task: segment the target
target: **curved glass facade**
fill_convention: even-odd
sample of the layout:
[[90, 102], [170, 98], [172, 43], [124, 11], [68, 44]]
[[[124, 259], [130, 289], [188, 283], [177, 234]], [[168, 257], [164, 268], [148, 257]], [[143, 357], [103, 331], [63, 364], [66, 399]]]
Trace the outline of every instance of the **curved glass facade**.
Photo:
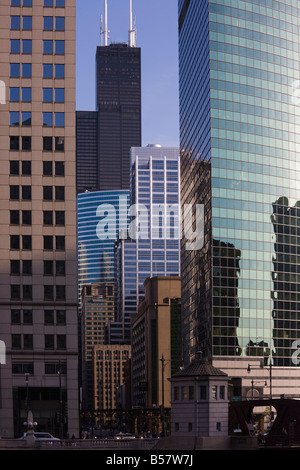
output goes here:
[[182, 247], [182, 295], [185, 356], [194, 356], [199, 349], [207, 355], [220, 356], [263, 356], [266, 362], [279, 366], [293, 366], [294, 341], [300, 338], [300, 216], [299, 101], [297, 97], [297, 83], [300, 73], [300, 7], [297, 1], [250, 0], [241, 2], [237, 0], [179, 0], [180, 55], [180, 116], [182, 159], [182, 203], [195, 202], [205, 204], [205, 244], [200, 252], [187, 252]]
[[114, 265], [114, 248], [120, 229], [127, 229], [127, 217], [129, 201], [129, 191], [125, 190], [117, 191], [103, 191], [82, 193], [77, 196], [78, 246], [78, 273], [79, 295], [83, 284], [98, 282], [112, 282], [115, 280]]

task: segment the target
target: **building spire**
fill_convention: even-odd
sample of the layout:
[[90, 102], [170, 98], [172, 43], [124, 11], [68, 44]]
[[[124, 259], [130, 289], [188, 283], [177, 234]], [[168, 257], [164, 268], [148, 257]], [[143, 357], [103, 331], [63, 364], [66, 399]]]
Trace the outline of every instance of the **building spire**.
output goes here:
[[133, 13], [132, 0], [129, 0], [129, 46], [132, 47], [136, 47], [136, 28], [135, 21], [133, 26]]
[[[107, 0], [104, 0], [104, 27], [103, 24], [103, 17], [101, 14], [101, 34], [100, 32], [101, 38], [101, 47], [102, 45], [107, 46], [108, 44], [109, 35], [108, 24], [108, 13]], [[103, 37], [104, 39], [104, 45], [103, 42]]]

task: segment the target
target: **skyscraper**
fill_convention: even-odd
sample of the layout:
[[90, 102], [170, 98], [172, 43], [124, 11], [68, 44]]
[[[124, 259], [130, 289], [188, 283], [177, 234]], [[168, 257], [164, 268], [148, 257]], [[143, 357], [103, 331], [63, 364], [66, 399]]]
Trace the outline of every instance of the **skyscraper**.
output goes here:
[[277, 379], [264, 393], [296, 395], [299, 385], [299, 375], [294, 357], [299, 337], [299, 233], [299, 131], [297, 121], [299, 111], [295, 83], [299, 76], [299, 5], [292, 0], [276, 1], [248, 1], [221, 0], [211, 1], [179, 0], [180, 119], [181, 143], [182, 204], [204, 205], [204, 244], [202, 250], [188, 251], [182, 242], [182, 299], [183, 331], [186, 363], [199, 352], [212, 358], [217, 365], [233, 377], [242, 395], [252, 378]]
[[6, 104], [1, 104], [0, 122], [1, 188], [1, 240], [0, 253], [1, 271], [0, 294], [0, 337], [6, 346], [6, 363], [1, 365], [0, 384], [0, 421], [1, 437], [18, 437], [23, 434], [28, 408], [32, 411], [38, 430], [51, 432], [57, 435], [78, 434], [78, 347], [76, 269], [76, 192], [75, 169], [75, 0], [2, 0], [0, 8], [0, 51], [1, 77], [6, 86]]
[[[135, 30], [132, 25], [132, 7], [130, 1], [130, 14], [129, 37], [128, 43], [108, 43], [107, 6], [105, 1], [105, 23], [101, 35], [101, 45], [96, 48], [96, 111], [77, 111], [77, 191], [82, 192], [86, 190], [93, 191], [130, 189], [130, 147], [141, 145], [141, 49], [135, 45]], [[102, 42], [102, 33], [105, 37]]]

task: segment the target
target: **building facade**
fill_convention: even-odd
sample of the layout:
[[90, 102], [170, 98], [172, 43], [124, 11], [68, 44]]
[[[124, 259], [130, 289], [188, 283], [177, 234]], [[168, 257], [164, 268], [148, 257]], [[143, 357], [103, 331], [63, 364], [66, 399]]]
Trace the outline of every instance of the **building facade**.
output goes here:
[[75, 72], [75, 0], [3, 0], [0, 7], [0, 49], [1, 77], [6, 87], [6, 104], [1, 104], [0, 123], [1, 193], [1, 234], [0, 257], [1, 262], [0, 305], [1, 312], [0, 337], [6, 346], [6, 363], [1, 365], [0, 392], [0, 437], [21, 437], [29, 408], [32, 412], [38, 429], [62, 436], [68, 433], [78, 435], [79, 422], [78, 409], [78, 352], [76, 250]]
[[76, 159], [77, 181], [77, 193], [91, 192], [99, 190], [98, 183], [98, 164], [97, 141], [98, 119], [96, 111], [76, 111]]
[[149, 408], [163, 406], [170, 407], [171, 395], [171, 387], [169, 378], [178, 371], [182, 364], [181, 323], [181, 282], [180, 277], [156, 277], [145, 279], [145, 296], [139, 306], [138, 311], [132, 318], [131, 330], [132, 342], [132, 406]]
[[[215, 365], [234, 378], [237, 395], [243, 395], [253, 379], [270, 379], [271, 385], [263, 393], [297, 395], [299, 374], [294, 356], [299, 335], [299, 260], [298, 215], [299, 197], [299, 153], [297, 116], [299, 112], [296, 82], [299, 75], [299, 5], [291, 0], [272, 2], [221, 0], [211, 1], [179, 0], [180, 119], [181, 143], [182, 204], [204, 205], [204, 242], [202, 250], [186, 250], [184, 239], [182, 245], [182, 288], [184, 356], [187, 363], [200, 351], [206, 356], [212, 357]], [[247, 374], [248, 363], [252, 372]]]

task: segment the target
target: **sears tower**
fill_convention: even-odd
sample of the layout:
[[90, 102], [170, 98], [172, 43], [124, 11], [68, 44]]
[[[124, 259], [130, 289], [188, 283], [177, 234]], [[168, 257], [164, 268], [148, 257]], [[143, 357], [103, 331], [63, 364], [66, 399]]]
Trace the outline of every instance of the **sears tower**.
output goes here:
[[141, 53], [140, 48], [136, 47], [135, 30], [132, 18], [132, 1], [130, 0], [129, 25], [129, 38], [128, 43], [108, 43], [107, 0], [105, 0], [105, 6], [104, 21], [101, 20], [101, 46], [97, 46], [96, 57], [96, 111], [77, 111], [77, 192], [92, 191], [119, 190], [130, 189], [130, 147], [141, 146]]

